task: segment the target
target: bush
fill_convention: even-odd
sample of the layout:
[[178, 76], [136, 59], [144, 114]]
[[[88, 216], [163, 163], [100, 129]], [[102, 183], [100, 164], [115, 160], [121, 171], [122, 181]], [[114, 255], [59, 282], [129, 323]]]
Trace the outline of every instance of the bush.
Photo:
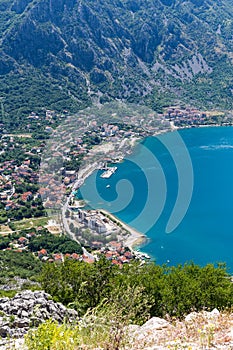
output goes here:
[[121, 290], [116, 291], [114, 299], [104, 300], [95, 308], [87, 312], [78, 323], [73, 325], [67, 324], [59, 325], [57, 322], [50, 320], [40, 325], [37, 330], [31, 330], [26, 336], [26, 343], [29, 350], [44, 350], [48, 349], [53, 350], [95, 349], [115, 350], [130, 345], [127, 326], [136, 320], [138, 314], [144, 315], [144, 321], [149, 317], [148, 308], [149, 304], [146, 298], [142, 303], [142, 297], [143, 289], [139, 287], [134, 289], [128, 288], [123, 295]]
[[[227, 273], [225, 265], [220, 265], [216, 267], [211, 264], [201, 267], [192, 263], [183, 266], [171, 267], [162, 267], [152, 263], [141, 266], [139, 262], [123, 265], [122, 269], [111, 265], [111, 262], [104, 259], [99, 259], [101, 260], [90, 265], [82, 262], [68, 260], [58, 266], [55, 264], [46, 264], [43, 268], [41, 279], [42, 287], [59, 301], [66, 304], [72, 303], [80, 314], [84, 314], [90, 308], [95, 308], [106, 299], [114, 299], [117, 290], [121, 290], [121, 294], [124, 299], [124, 292], [129, 288], [143, 288], [142, 301], [147, 297], [150, 301], [150, 316], [158, 316], [162, 317], [166, 315], [175, 316], [181, 318], [192, 311], [196, 311], [215, 308], [222, 309], [230, 307], [233, 303], [233, 285], [229, 274]], [[138, 320], [140, 323], [140, 315], [138, 315]]]

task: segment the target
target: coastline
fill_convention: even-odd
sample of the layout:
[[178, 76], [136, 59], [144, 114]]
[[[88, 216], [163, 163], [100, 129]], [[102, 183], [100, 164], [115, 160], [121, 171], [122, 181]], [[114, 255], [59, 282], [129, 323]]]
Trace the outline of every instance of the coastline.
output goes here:
[[120, 224], [122, 228], [129, 232], [130, 236], [124, 241], [124, 245], [132, 250], [137, 246], [139, 246], [146, 242], [148, 240], [147, 236], [138, 231], [122, 221], [117, 217], [106, 210], [104, 209], [102, 209], [98, 210], [105, 216], [117, 224]]
[[[124, 245], [134, 252], [135, 247], [139, 247], [143, 244], [148, 240], [147, 236], [128, 225], [112, 214], [106, 210], [102, 208], [98, 210], [105, 216], [108, 216], [111, 220], [120, 226], [126, 231], [129, 232], [129, 236], [124, 241]], [[75, 197], [75, 193], [79, 187], [83, 185], [86, 179], [95, 171], [100, 169], [102, 165], [100, 162], [96, 162], [87, 165], [78, 171], [78, 175], [77, 179], [73, 185], [71, 193], [66, 202], [69, 203], [72, 197]], [[134, 137], [130, 141], [132, 149], [136, 146], [137, 142], [144, 138]], [[117, 164], [113, 158], [112, 163]], [[169, 130], [166, 132], [170, 132], [173, 130]], [[65, 216], [63, 218], [65, 221]]]
[[[101, 208], [102, 209], [97, 209], [104, 215], [109, 217], [114, 222], [118, 224], [122, 227], [129, 232], [129, 236], [124, 241], [124, 245], [129, 247], [133, 252], [137, 246], [140, 251], [140, 246], [144, 244], [148, 241], [148, 237], [144, 234], [138, 231], [134, 228], [130, 226], [122, 221], [117, 217], [106, 210]], [[101, 166], [100, 162], [96, 162], [87, 165], [78, 172], [78, 177], [76, 181], [72, 187], [72, 192], [67, 201], [67, 203], [72, 196], [75, 196], [74, 192], [81, 186], [82, 186], [85, 181], [94, 171], [99, 170]], [[161, 134], [177, 131], [179, 130], [192, 128], [194, 126], [176, 127], [172, 121], [170, 123], [171, 128], [154, 134], [153, 136], [155, 137]], [[209, 124], [203, 125], [196, 125], [195, 128], [204, 127], [218, 127], [221, 125], [215, 124], [217, 125]], [[136, 137], [131, 140], [132, 144], [132, 149], [140, 139], [143, 139], [143, 137], [140, 138]], [[111, 162], [116, 163], [113, 158]]]
[[[138, 255], [140, 251], [140, 247], [148, 241], [148, 237], [144, 234], [138, 231], [134, 228], [122, 221], [117, 217], [106, 210], [101, 208], [97, 210], [104, 215], [109, 217], [114, 222], [118, 224], [128, 232], [129, 232], [129, 236], [124, 240], [124, 245], [130, 249], [130, 250], [135, 252], [135, 248], [139, 247], [139, 252], [137, 251]], [[79, 170], [77, 175], [78, 175], [77, 179], [73, 185], [71, 193], [67, 200], [67, 205], [71, 198], [75, 196], [75, 192], [76, 192], [78, 188], [82, 186], [87, 178], [95, 171], [100, 169], [102, 164], [99, 162], [95, 162], [87, 165]], [[154, 134], [155, 137], [159, 135], [164, 133], [173, 132], [178, 129], [181, 129], [176, 127], [170, 122], [171, 129], [163, 130], [159, 132]], [[136, 146], [137, 142], [143, 139], [143, 137], [137, 137], [139, 136], [131, 138], [131, 151]], [[111, 161], [115, 164], [118, 163], [113, 160]], [[66, 220], [64, 215], [62, 220]]]

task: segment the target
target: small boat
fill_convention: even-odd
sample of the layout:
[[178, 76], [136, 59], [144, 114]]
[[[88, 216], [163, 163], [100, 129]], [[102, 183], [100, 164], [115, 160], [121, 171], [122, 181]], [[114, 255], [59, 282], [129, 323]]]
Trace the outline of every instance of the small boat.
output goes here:
[[106, 188], [110, 188], [110, 187], [109, 183], [106, 187]]

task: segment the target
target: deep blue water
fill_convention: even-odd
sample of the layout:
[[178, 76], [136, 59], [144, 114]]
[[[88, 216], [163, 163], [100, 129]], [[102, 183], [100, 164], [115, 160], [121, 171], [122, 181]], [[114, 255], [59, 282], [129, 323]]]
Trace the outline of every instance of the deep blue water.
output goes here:
[[[81, 190], [81, 194], [91, 207], [96, 208], [102, 207], [113, 213], [121, 219], [147, 235], [149, 242], [140, 249], [152, 256], [158, 264], [168, 263], [170, 265], [192, 261], [201, 265], [208, 263], [226, 262], [231, 272], [233, 272], [233, 127], [214, 127], [210, 128], [189, 129], [179, 131], [190, 156], [194, 175], [192, 199], [183, 220], [171, 233], [166, 233], [166, 227], [177, 197], [179, 189], [185, 186], [184, 179], [181, 179], [176, 167], [177, 163], [171, 151], [173, 150], [180, 160], [184, 159], [182, 147], [173, 142], [174, 132], [160, 138], [152, 137], [146, 139], [136, 146], [134, 153], [123, 162], [117, 165], [118, 169], [110, 179], [104, 179], [100, 177], [101, 171], [96, 172], [87, 179]], [[190, 168], [183, 163], [182, 170], [189, 187], [191, 182]], [[167, 150], [164, 146], [163, 142], [165, 136], [169, 146]], [[153, 192], [153, 200], [148, 200], [149, 191]], [[149, 230], [150, 222], [155, 223]], [[178, 210], [184, 211], [181, 204]], [[163, 207], [163, 197], [165, 202]]]

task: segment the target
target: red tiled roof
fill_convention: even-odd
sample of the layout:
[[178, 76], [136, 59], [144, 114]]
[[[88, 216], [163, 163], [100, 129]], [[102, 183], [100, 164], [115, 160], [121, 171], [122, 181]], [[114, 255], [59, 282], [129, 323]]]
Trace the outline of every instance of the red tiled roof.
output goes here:
[[27, 241], [27, 238], [23, 237], [20, 237], [18, 240], [18, 242], [23, 243]]
[[47, 250], [46, 249], [42, 249], [37, 253], [43, 255], [47, 255]]
[[94, 259], [93, 259], [86, 257], [82, 259], [84, 260], [83, 261], [87, 263], [94, 263]]
[[55, 260], [62, 260], [62, 255], [60, 254], [55, 254], [53, 255]]
[[21, 195], [21, 199], [24, 201], [26, 201], [32, 194], [33, 193], [29, 191], [27, 192], [26, 192]]
[[80, 257], [81, 256], [75, 253], [74, 253], [70, 256], [74, 259], [79, 259]]
[[112, 259], [112, 264], [120, 266], [122, 266], [121, 262], [118, 261], [114, 259], [113, 261]]
[[128, 251], [127, 250], [124, 254], [124, 256], [130, 259], [134, 258], [133, 257], [132, 253]]
[[127, 258], [125, 256], [121, 256], [120, 258], [119, 256], [119, 260], [123, 261], [121, 262], [127, 261]]

